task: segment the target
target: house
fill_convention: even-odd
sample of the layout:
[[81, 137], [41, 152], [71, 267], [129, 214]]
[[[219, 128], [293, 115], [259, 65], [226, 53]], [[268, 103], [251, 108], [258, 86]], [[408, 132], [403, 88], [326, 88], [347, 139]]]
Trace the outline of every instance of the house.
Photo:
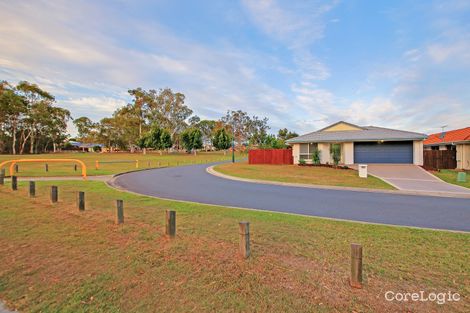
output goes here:
[[427, 136], [424, 134], [372, 126], [360, 126], [341, 121], [316, 131], [287, 140], [286, 143], [292, 146], [294, 164], [298, 164], [300, 159], [311, 160], [313, 151], [318, 148], [320, 155], [320, 163], [325, 164], [329, 164], [333, 163], [332, 157], [330, 151], [332, 145], [339, 147], [341, 156], [340, 164], [348, 165], [353, 164], [384, 163], [393, 163], [423, 165], [423, 141]]
[[455, 150], [456, 152], [455, 156], [456, 156], [457, 169], [470, 169], [470, 127], [465, 128], [432, 134], [424, 141], [424, 150]]

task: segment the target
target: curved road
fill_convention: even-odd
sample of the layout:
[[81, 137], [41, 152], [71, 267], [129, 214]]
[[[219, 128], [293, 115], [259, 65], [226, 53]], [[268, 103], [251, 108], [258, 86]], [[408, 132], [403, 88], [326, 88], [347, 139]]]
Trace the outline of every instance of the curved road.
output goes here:
[[110, 183], [114, 186], [141, 194], [177, 200], [193, 201], [202, 203], [291, 213], [357, 221], [449, 230], [470, 231], [470, 199], [404, 195], [385, 193], [318, 189], [272, 185], [229, 180], [211, 175], [206, 172], [207, 164], [201, 165], [183, 166], [128, 173], [118, 176]]

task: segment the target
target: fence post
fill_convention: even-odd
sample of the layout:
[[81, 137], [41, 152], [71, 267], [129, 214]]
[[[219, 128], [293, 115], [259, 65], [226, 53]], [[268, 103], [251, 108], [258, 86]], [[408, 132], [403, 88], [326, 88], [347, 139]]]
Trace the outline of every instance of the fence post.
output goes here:
[[151, 164], [149, 160], [147, 163], [147, 167], [150, 167]]
[[79, 191], [78, 194], [77, 202], [77, 206], [80, 212], [85, 210], [85, 192], [81, 191]]
[[45, 172], [48, 172], [49, 170], [48, 164], [46, 162], [45, 167]]
[[160, 167], [160, 160], [158, 163], [158, 167]]
[[166, 230], [165, 232], [168, 237], [173, 238], [176, 236], [176, 211], [166, 210]]
[[56, 186], [51, 186], [51, 190], [50, 197], [51, 203], [56, 203], [58, 200], [58, 187]]
[[77, 164], [74, 164], [74, 170], [76, 173], [77, 169]]
[[251, 254], [250, 241], [249, 222], [239, 222], [239, 251], [242, 257], [244, 258], [248, 258]]
[[29, 196], [31, 197], [35, 197], [35, 181], [30, 181], [29, 184]]
[[17, 184], [17, 176], [13, 176], [15, 175], [11, 176], [11, 186], [12, 190], [16, 191], [18, 189]]
[[19, 171], [19, 165], [17, 164], [15, 164], [14, 170], [15, 168], [15, 173], [18, 173]]
[[362, 246], [359, 244], [352, 243], [351, 246], [351, 276], [350, 283], [352, 287], [357, 288], [362, 288]]
[[0, 174], [0, 185], [4, 185], [5, 171], [5, 169], [1, 169]]
[[120, 224], [124, 223], [124, 215], [123, 200], [116, 200], [116, 205], [117, 209], [116, 214], [116, 218], [115, 222], [116, 224]]

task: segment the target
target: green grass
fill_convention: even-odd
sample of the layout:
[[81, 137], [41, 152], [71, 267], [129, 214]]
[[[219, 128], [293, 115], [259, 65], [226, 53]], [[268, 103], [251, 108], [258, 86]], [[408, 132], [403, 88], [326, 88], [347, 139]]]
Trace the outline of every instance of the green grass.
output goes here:
[[[139, 168], [151, 168], [167, 166], [175, 166], [219, 161], [232, 159], [230, 154], [224, 155], [224, 152], [200, 152], [195, 156], [191, 154], [182, 153], [168, 154], [148, 153], [145, 155], [141, 153], [123, 153], [119, 152], [113, 153], [86, 153], [73, 152], [69, 153], [65, 153], [30, 155], [0, 155], [0, 162], [17, 159], [57, 159], [61, 158], [70, 159], [78, 159], [84, 162], [87, 167], [87, 175], [91, 176], [98, 175], [108, 175], [137, 169], [135, 160], [139, 160]], [[19, 167], [19, 172], [15, 175], [20, 176], [80, 176], [81, 172], [80, 165], [74, 172], [74, 163], [58, 163], [48, 162], [49, 172], [45, 172], [45, 162], [39, 163], [18, 163]], [[130, 161], [132, 163], [105, 163], [103, 162]], [[96, 169], [96, 160], [100, 161], [99, 169]], [[9, 174], [9, 163], [6, 167], [6, 173]], [[241, 156], [237, 153], [237, 158]]]
[[219, 165], [213, 168], [219, 172], [228, 175], [243, 178], [272, 181], [280, 182], [335, 186], [348, 187], [368, 188], [375, 189], [395, 189], [394, 187], [375, 177], [369, 176], [367, 179], [359, 178], [357, 171], [353, 170], [338, 169], [326, 167], [317, 167], [290, 165], [254, 165], [245, 163], [231, 163]]
[[470, 188], [470, 171], [467, 171], [467, 182], [458, 182], [457, 179], [457, 173], [459, 173], [455, 170], [447, 170], [443, 169], [445, 170], [441, 170], [438, 172], [433, 172], [434, 175], [447, 182], [453, 184], [468, 188]]
[[[37, 198], [28, 199], [26, 182], [20, 182], [20, 191], [12, 192], [6, 185], [0, 188], [0, 299], [22, 312], [190, 312], [394, 312], [401, 311], [424, 312], [442, 311], [451, 312], [468, 312], [470, 291], [470, 234], [345, 222], [277, 213], [253, 211], [163, 200], [121, 192], [96, 181], [69, 181], [65, 182], [38, 182]], [[464, 300], [440, 306], [434, 303], [394, 303], [383, 300], [386, 290], [409, 292], [458, 292]], [[364, 246], [364, 288], [359, 291], [348, 286], [350, 245], [353, 241]], [[238, 223], [241, 219], [251, 222], [253, 256], [246, 261], [238, 257]], [[171, 240], [164, 237], [164, 214], [167, 209], [177, 210], [177, 239]], [[115, 199], [124, 199], [125, 225], [118, 226], [113, 224]], [[79, 189], [86, 192], [86, 212], [79, 213], [75, 205], [76, 193]], [[51, 184], [59, 185], [59, 203], [52, 205], [47, 198]]]

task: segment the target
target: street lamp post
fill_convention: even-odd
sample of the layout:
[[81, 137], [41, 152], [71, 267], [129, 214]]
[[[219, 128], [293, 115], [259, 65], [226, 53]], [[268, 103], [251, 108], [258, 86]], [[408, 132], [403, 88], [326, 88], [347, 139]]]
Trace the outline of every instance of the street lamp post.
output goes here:
[[234, 140], [235, 135], [233, 134], [235, 134], [234, 129], [234, 125], [232, 125], [232, 163], [235, 163], [235, 151], [234, 153], [235, 145], [235, 138]]

